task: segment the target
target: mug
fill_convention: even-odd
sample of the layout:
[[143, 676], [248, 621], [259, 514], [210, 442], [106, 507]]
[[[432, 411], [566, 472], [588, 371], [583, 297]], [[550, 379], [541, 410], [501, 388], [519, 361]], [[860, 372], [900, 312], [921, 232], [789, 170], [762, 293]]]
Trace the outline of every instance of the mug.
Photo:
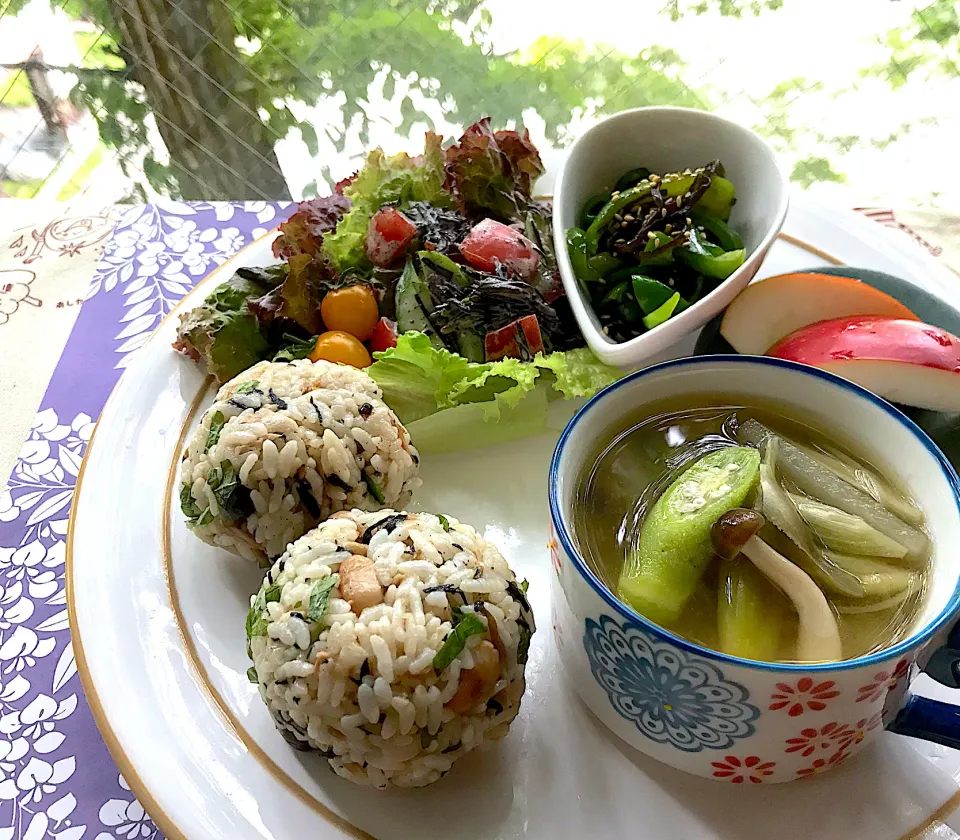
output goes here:
[[[816, 775], [844, 762], [885, 729], [960, 747], [960, 707], [908, 694], [909, 681], [922, 668], [945, 685], [960, 686], [960, 632], [949, 634], [960, 612], [960, 480], [951, 465], [921, 429], [896, 409], [868, 391], [828, 372], [778, 359], [744, 356], [708, 356], [670, 361], [628, 375], [595, 396], [569, 421], [554, 452], [549, 475], [554, 630], [564, 668], [586, 705], [618, 737], [654, 759], [695, 775], [735, 783], [776, 783]], [[687, 398], [691, 407], [713, 404], [775, 406], [778, 413], [801, 420], [885, 471], [922, 508], [933, 547], [927, 593], [910, 630], [888, 649], [849, 660], [820, 664], [786, 664], [751, 661], [704, 648], [651, 623], [615, 597], [588, 566], [579, 551], [571, 529], [571, 507], [597, 443], [645, 405]]]

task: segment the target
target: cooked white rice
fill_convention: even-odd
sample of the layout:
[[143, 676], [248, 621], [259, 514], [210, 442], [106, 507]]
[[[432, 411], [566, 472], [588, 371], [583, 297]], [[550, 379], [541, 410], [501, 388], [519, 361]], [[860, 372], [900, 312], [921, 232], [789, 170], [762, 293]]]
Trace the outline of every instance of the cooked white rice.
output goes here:
[[197, 537], [264, 565], [284, 551], [287, 545], [335, 511], [356, 508], [373, 511], [383, 506], [403, 507], [419, 484], [418, 471], [419, 458], [407, 432], [392, 410], [382, 401], [378, 385], [362, 371], [343, 365], [305, 360], [288, 363], [261, 362], [222, 386], [213, 405], [206, 411], [187, 448], [181, 468], [181, 507]]
[[[535, 628], [528, 602], [504, 558], [471, 527], [434, 514], [368, 513], [356, 510], [337, 514], [292, 544], [269, 572], [258, 595], [253, 597], [247, 623], [248, 649], [255, 666], [249, 671], [282, 734], [294, 747], [319, 751], [338, 775], [362, 785], [414, 787], [430, 784], [446, 773], [458, 758], [505, 736], [520, 707], [529, 639]], [[382, 600], [356, 613], [347, 599], [356, 591], [356, 578], [343, 563], [371, 565], [375, 576], [373, 598]], [[475, 630], [459, 651], [450, 631], [463, 620]], [[438, 671], [434, 660], [447, 643], [448, 664]], [[318, 604], [316, 593], [331, 585], [327, 604]]]

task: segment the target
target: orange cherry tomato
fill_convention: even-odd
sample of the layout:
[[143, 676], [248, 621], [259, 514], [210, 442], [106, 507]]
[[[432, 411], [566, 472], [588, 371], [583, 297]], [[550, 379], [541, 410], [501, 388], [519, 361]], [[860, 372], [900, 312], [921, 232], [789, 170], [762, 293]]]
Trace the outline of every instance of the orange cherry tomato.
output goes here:
[[327, 330], [346, 332], [363, 342], [369, 339], [380, 317], [377, 301], [373, 291], [368, 285], [359, 284], [330, 291], [321, 301], [321, 316]]
[[349, 365], [358, 368], [364, 368], [370, 365], [372, 361], [371, 357], [364, 345], [354, 336], [344, 331], [335, 330], [323, 333], [319, 336], [315, 345], [308, 357], [313, 362], [321, 360]]

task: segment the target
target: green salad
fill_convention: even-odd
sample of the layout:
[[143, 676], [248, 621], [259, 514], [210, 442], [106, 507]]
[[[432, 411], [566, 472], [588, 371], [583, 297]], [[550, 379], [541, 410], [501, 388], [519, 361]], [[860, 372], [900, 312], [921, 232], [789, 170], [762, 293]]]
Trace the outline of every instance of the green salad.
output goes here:
[[222, 384], [260, 361], [288, 362], [304, 358], [364, 367], [383, 390], [385, 400], [409, 429], [420, 451], [450, 451], [545, 432], [548, 404], [552, 399], [586, 397], [618, 378], [620, 372], [599, 362], [587, 348], [567, 302], [552, 248], [551, 203], [533, 198], [532, 186], [544, 168], [527, 132], [493, 131], [486, 118], [469, 127], [456, 142], [445, 144], [440, 136], [428, 131], [422, 154], [386, 156], [380, 149], [370, 152], [362, 169], [337, 185], [332, 195], [300, 203], [272, 244], [278, 265], [240, 269], [196, 308], [182, 315], [175, 348], [200, 364]]
[[742, 237], [727, 224], [736, 198], [734, 184], [726, 178], [721, 162], [715, 161], [697, 169], [659, 175], [641, 167], [623, 174], [612, 190], [589, 198], [581, 210], [580, 226], [567, 230], [567, 242], [574, 271], [599, 320], [604, 333], [614, 341], [623, 342], [647, 332], [696, 303], [740, 267], [746, 258]]

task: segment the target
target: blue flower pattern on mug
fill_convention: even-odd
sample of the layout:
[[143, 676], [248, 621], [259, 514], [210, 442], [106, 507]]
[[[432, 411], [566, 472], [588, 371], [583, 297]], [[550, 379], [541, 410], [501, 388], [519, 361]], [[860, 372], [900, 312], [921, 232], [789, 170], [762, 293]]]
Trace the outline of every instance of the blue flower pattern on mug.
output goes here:
[[587, 618], [584, 642], [593, 675], [608, 695], [612, 705], [620, 715], [634, 724], [640, 732], [657, 743], [668, 744], [687, 752], [697, 752], [703, 749], [727, 749], [738, 740], [751, 736], [761, 710], [747, 702], [749, 693], [743, 686], [725, 678], [716, 667], [668, 644], [657, 644], [647, 634], [632, 626], [623, 628], [608, 616], [602, 616], [599, 623]]

